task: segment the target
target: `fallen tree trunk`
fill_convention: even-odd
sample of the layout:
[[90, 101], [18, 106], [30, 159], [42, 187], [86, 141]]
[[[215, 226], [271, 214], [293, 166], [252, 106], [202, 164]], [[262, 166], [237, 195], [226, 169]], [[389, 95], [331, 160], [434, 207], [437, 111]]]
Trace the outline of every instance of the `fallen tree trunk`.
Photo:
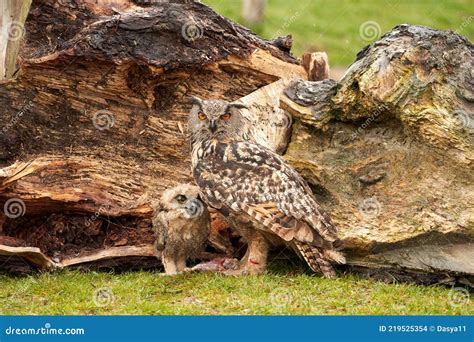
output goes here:
[[[116, 2], [114, 9], [102, 7], [94, 2], [38, 0], [33, 2], [26, 23], [26, 33], [19, 59], [18, 78], [0, 83], [0, 103], [4, 125], [0, 141], [0, 195], [3, 208], [0, 243], [19, 248], [35, 246], [54, 262], [46, 265], [63, 265], [63, 261], [95, 255], [97, 260], [102, 258], [101, 250], [120, 247], [150, 245], [154, 239], [151, 227], [152, 201], [157, 199], [162, 190], [177, 183], [191, 181], [188, 144], [185, 135], [189, 96], [235, 100], [281, 78], [306, 77], [305, 69], [285, 49], [259, 38], [244, 28], [227, 20], [200, 3], [162, 3], [142, 8], [128, 1]], [[4, 254], [11, 253], [11, 248], [7, 248]]]
[[349, 69], [340, 82], [328, 81], [315, 82], [297, 81], [287, 88], [281, 99], [281, 107], [291, 112], [296, 119], [293, 129], [293, 138], [286, 156], [312, 184], [339, 227], [346, 244], [346, 252], [352, 265], [356, 266], [406, 269], [447, 279], [454, 273], [470, 275], [471, 283], [474, 272], [474, 187], [473, 159], [474, 99], [472, 71], [474, 50], [471, 43], [455, 33], [402, 24], [359, 53], [356, 61]]
[[[351, 267], [387, 274], [428, 278], [426, 282], [473, 277], [472, 218], [469, 205], [472, 201], [472, 134], [459, 123], [472, 118], [472, 78], [469, 74], [473, 46], [457, 34], [401, 25], [362, 52], [341, 81], [290, 81], [307, 77], [305, 70], [287, 51], [288, 44], [268, 43], [198, 3], [170, 3], [141, 8], [125, 1], [114, 12], [91, 3], [34, 1], [26, 25], [27, 35], [21, 53], [19, 78], [0, 84], [0, 102], [5, 125], [0, 141], [0, 186], [4, 207], [12, 209], [3, 218], [0, 255], [24, 254], [24, 248], [39, 247], [42, 257], [27, 258], [29, 264], [40, 259], [39, 268], [54, 268], [85, 263], [133, 260], [137, 265], [150, 263], [151, 223], [151, 202], [163, 189], [178, 182], [190, 182], [189, 152], [184, 133], [190, 94], [206, 98], [241, 99], [253, 108], [247, 114], [255, 121], [254, 135], [259, 142], [283, 154], [305, 176], [324, 207], [329, 211], [340, 228]], [[312, 80], [328, 73], [322, 61], [306, 65]]]

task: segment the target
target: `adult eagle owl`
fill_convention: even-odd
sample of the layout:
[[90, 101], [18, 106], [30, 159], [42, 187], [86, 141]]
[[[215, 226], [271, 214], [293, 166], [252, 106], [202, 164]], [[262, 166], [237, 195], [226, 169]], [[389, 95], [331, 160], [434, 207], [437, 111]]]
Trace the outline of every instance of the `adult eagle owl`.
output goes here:
[[342, 245], [336, 234], [336, 229], [329, 217], [318, 204], [309, 187], [300, 175], [279, 155], [264, 147], [255, 143], [249, 135], [249, 124], [240, 112], [244, 105], [217, 100], [202, 100], [192, 97], [193, 105], [188, 122], [192, 151], [193, 176], [200, 189], [202, 199], [210, 206], [221, 212], [248, 242], [248, 248], [237, 271], [228, 271], [233, 274], [258, 274], [266, 270], [267, 256], [270, 242], [276, 238], [283, 240], [299, 252], [314, 272], [330, 277], [336, 275], [330, 262], [345, 263], [345, 258], [336, 250]]

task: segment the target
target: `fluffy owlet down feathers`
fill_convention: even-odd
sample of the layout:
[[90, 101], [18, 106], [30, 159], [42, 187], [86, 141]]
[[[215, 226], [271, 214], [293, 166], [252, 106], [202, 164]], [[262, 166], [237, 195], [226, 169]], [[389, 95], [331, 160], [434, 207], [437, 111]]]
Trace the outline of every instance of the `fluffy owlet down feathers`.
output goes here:
[[175, 274], [184, 270], [186, 266], [186, 260], [195, 256], [203, 250], [208, 237], [210, 221], [210, 216], [208, 211], [204, 204], [198, 199], [199, 189], [195, 186], [187, 184], [181, 184], [163, 192], [159, 205], [155, 210], [155, 214], [152, 221], [156, 236], [155, 246], [162, 261], [165, 269], [165, 274]]
[[306, 261], [313, 271], [329, 277], [335, 274], [330, 262], [345, 263], [344, 257], [336, 250], [342, 245], [336, 234], [336, 229], [328, 216], [318, 204], [309, 187], [300, 175], [279, 155], [253, 142], [249, 134], [248, 125], [239, 111], [243, 106], [239, 104], [216, 100], [205, 101], [194, 98], [188, 124], [191, 137], [193, 174], [204, 201], [221, 212], [248, 241], [248, 248], [245, 256], [241, 261], [238, 274], [255, 274], [263, 272], [266, 267], [269, 239], [276, 237], [292, 246]]

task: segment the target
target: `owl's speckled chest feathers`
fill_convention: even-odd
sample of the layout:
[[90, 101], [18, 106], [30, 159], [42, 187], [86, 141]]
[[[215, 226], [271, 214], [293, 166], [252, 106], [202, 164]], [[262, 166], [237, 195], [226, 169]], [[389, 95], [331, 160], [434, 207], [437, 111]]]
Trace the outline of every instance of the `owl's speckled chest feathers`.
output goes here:
[[[193, 174], [199, 185], [201, 196], [208, 205], [220, 210], [226, 216], [232, 211], [242, 212], [237, 203], [264, 203], [272, 200], [270, 190], [279, 184], [275, 172], [279, 170], [283, 161], [279, 158], [267, 153], [262, 148], [252, 144], [236, 142], [220, 142], [216, 140], [208, 140], [194, 146], [192, 158]], [[239, 216], [240, 220], [245, 221], [245, 217]], [[267, 166], [271, 162], [272, 168]]]
[[[279, 245], [284, 241], [267, 230], [262, 223], [242, 209], [242, 203], [252, 205], [276, 201], [273, 197], [278, 191], [284, 190], [286, 186], [291, 186], [291, 182], [285, 185], [281, 183], [281, 171], [284, 162], [280, 157], [272, 154], [262, 147], [243, 142], [221, 142], [209, 140], [194, 146], [193, 153], [193, 174], [200, 187], [200, 196], [208, 205], [218, 210], [225, 217], [227, 222], [244, 238], [251, 236], [251, 232], [256, 228], [263, 234], [272, 245]], [[287, 191], [287, 201], [293, 201], [293, 195], [291, 191]]]
[[318, 205], [309, 187], [299, 174], [286, 163], [282, 157], [260, 145], [240, 141], [224, 142], [213, 140], [207, 140], [193, 146], [193, 175], [200, 189], [201, 196], [208, 205], [219, 210], [226, 216], [232, 212], [238, 215], [241, 220], [245, 220], [250, 216], [255, 224], [260, 224], [268, 226], [282, 234], [284, 239], [289, 239], [295, 231], [295, 227], [304, 227], [300, 231], [304, 235], [309, 235], [308, 239], [313, 239], [309, 226], [322, 231], [330, 240], [336, 240], [335, 231], [329, 217]]

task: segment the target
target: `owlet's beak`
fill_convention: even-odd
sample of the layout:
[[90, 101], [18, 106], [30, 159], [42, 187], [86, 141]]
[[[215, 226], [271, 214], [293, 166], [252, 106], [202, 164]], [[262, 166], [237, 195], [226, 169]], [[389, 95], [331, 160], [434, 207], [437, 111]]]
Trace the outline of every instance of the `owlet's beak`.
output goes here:
[[200, 216], [203, 212], [204, 208], [203, 204], [200, 200], [196, 199], [192, 199], [187, 202], [185, 206], [185, 214], [188, 218], [192, 218]]

